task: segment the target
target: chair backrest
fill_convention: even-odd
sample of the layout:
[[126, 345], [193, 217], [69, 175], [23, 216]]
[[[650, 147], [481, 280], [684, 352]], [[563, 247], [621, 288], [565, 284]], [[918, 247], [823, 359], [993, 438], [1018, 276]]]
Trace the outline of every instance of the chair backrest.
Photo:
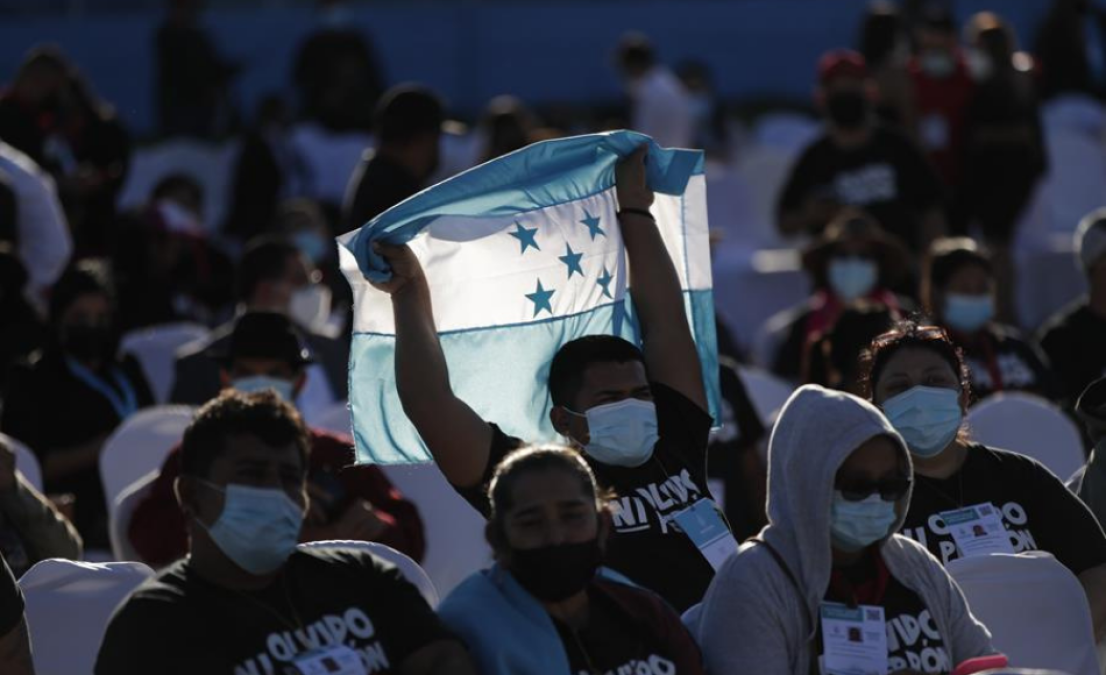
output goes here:
[[111, 615], [133, 589], [155, 573], [146, 565], [132, 562], [96, 564], [50, 559], [35, 564], [18, 582], [26, 598], [26, 615], [31, 637], [36, 672], [45, 675], [92, 675], [96, 657]]
[[990, 629], [994, 648], [1007, 656], [1012, 667], [1055, 669], [1075, 675], [1100, 675], [1091, 616], [1084, 589], [1075, 575], [1048, 553], [1036, 551], [1016, 555], [998, 554], [960, 558], [949, 562], [947, 569], [963, 591], [973, 614]]
[[44, 491], [41, 467], [36, 455], [22, 442], [4, 434], [0, 433], [0, 441], [7, 443], [13, 450], [16, 456], [16, 468], [30, 484], [40, 492]]
[[437, 609], [440, 599], [437, 590], [427, 573], [411, 558], [399, 551], [380, 543], [364, 541], [336, 540], [319, 541], [300, 544], [299, 548], [310, 549], [354, 549], [366, 551], [395, 565], [409, 582], [416, 587], [432, 609]]
[[485, 520], [448, 483], [435, 464], [389, 465], [380, 467], [396, 488], [416, 506], [423, 522], [426, 541], [426, 553], [421, 565], [443, 597], [470, 575], [488, 566], [491, 560], [491, 553], [484, 536]]
[[983, 444], [1016, 452], [1034, 458], [1065, 480], [1084, 464], [1083, 445], [1078, 428], [1059, 408], [1043, 398], [1020, 392], [1003, 392], [989, 397], [978, 403], [969, 410], [967, 420], [973, 438]]
[[193, 410], [188, 406], [173, 405], [147, 408], [127, 419], [105, 442], [99, 461], [100, 473], [109, 515], [114, 511], [117, 497], [123, 490], [140, 478], [155, 470], [159, 470], [170, 450], [181, 440], [184, 430], [192, 420]]
[[122, 491], [115, 500], [115, 507], [111, 512], [109, 518], [109, 535], [112, 553], [116, 561], [136, 561], [141, 562], [141, 558], [130, 542], [128, 531], [130, 521], [137, 506], [150, 491], [153, 483], [159, 475], [159, 471], [155, 470], [140, 478]]
[[769, 425], [773, 420], [775, 415], [795, 390], [793, 386], [769, 372], [754, 367], [740, 366], [740, 375], [753, 406], [764, 424]]
[[206, 327], [198, 324], [183, 322], [151, 327], [130, 332], [123, 337], [121, 344], [121, 352], [132, 354], [138, 359], [150, 385], [157, 403], [167, 403], [173, 382], [176, 350], [187, 344], [207, 337], [210, 332]]
[[343, 400], [335, 403], [325, 410], [315, 416], [311, 423], [312, 427], [339, 434], [350, 435], [352, 427], [351, 418], [351, 414], [348, 406], [348, 402]]

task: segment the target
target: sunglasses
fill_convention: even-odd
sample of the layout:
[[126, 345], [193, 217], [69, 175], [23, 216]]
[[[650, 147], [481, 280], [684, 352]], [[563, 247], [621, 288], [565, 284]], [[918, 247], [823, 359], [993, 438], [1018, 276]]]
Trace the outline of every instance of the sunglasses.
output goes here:
[[904, 477], [898, 477], [877, 481], [864, 481], [848, 482], [836, 487], [846, 501], [855, 502], [863, 501], [873, 494], [878, 493], [882, 500], [890, 502], [896, 501], [905, 495], [911, 487], [912, 480]]

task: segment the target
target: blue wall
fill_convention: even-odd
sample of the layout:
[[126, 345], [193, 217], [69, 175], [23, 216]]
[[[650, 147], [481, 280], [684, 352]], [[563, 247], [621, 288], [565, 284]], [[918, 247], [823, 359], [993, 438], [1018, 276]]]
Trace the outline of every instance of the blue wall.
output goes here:
[[[626, 29], [642, 30], [654, 39], [665, 62], [695, 57], [712, 65], [719, 88], [727, 97], [778, 96], [806, 99], [812, 87], [815, 59], [827, 48], [852, 45], [866, 0], [643, 0], [632, 2], [599, 2], [584, 0], [540, 0], [516, 4], [439, 2], [382, 4], [356, 8], [356, 21], [374, 40], [390, 82], [418, 80], [440, 89], [456, 112], [471, 115], [495, 94], [511, 92], [532, 103], [566, 102], [579, 103], [617, 99], [621, 92], [610, 62], [611, 48]], [[161, 16], [159, 8], [146, 11], [81, 17], [8, 17], [0, 22], [0, 82], [8, 82], [24, 51], [43, 40], [59, 43], [88, 74], [101, 94], [114, 103], [139, 135], [152, 131], [153, 35]], [[296, 47], [313, 27], [312, 13], [303, 7], [259, 10], [210, 10], [204, 18], [224, 54], [245, 66], [236, 91], [247, 108], [263, 93], [282, 90], [290, 96], [289, 75]], [[996, 7], [1013, 22], [1025, 46], [1047, 0], [962, 0], [956, 3], [959, 15]]]

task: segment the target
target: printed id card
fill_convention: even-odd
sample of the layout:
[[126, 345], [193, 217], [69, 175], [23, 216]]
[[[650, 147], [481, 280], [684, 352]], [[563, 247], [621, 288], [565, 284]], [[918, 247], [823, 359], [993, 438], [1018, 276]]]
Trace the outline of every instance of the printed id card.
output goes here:
[[715, 571], [719, 570], [724, 562], [732, 555], [737, 552], [738, 546], [731, 532], [719, 514], [713, 502], [708, 499], [701, 499], [690, 507], [674, 515], [675, 520], [682, 530], [686, 533]]
[[883, 607], [863, 605], [853, 607], [839, 603], [822, 602], [820, 609], [823, 645], [822, 672], [826, 675], [886, 675], [888, 667], [887, 634]]
[[984, 503], [961, 509], [943, 512], [940, 515], [963, 557], [968, 557], [998, 553], [1013, 554], [1015, 551], [997, 509], [990, 503]]
[[294, 661], [295, 668], [292, 672], [298, 675], [366, 675], [366, 670], [360, 657], [349, 647], [337, 645], [308, 652], [297, 657]]

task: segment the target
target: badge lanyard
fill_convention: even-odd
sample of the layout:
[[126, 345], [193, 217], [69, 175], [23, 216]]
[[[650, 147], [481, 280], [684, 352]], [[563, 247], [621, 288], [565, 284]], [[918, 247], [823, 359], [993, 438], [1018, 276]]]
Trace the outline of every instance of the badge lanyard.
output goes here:
[[107, 400], [121, 420], [125, 420], [136, 412], [138, 408], [137, 399], [133, 388], [127, 379], [121, 375], [117, 369], [112, 369], [110, 373], [113, 381], [117, 385], [122, 396], [106, 382], [89, 369], [73, 359], [66, 357], [66, 363], [71, 373], [85, 384], [100, 394]]

